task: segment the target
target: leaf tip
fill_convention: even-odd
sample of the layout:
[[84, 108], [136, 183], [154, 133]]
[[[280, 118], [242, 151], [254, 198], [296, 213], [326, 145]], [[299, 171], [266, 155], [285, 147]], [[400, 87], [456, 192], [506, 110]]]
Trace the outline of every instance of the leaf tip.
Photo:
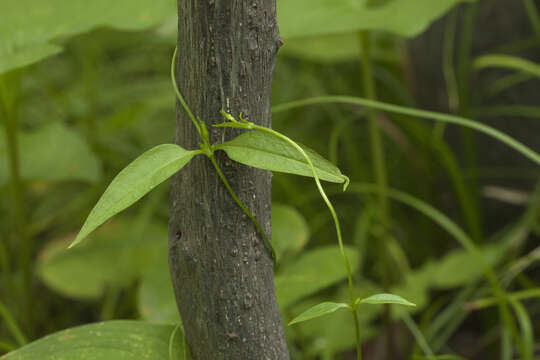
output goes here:
[[344, 179], [343, 191], [344, 193], [347, 189], [350, 183], [350, 179], [346, 175], [342, 175]]

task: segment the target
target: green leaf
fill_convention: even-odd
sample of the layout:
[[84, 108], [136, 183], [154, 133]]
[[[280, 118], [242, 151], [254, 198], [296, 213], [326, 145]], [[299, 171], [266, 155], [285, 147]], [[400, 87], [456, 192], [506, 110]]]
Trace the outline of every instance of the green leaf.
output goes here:
[[[279, 56], [289, 56], [325, 64], [330, 64], [338, 62], [358, 60], [362, 54], [357, 32], [345, 33], [292, 38], [286, 41], [279, 51]], [[376, 61], [395, 62], [399, 60], [399, 55], [393, 39], [387, 34], [379, 34], [371, 35], [372, 41], [371, 57]]]
[[408, 306], [417, 306], [410, 302], [399, 296], [391, 294], [382, 293], [381, 294], [374, 295], [367, 298], [362, 299], [358, 302], [361, 304], [396, 304]]
[[[330, 316], [312, 319], [311, 321], [297, 324], [293, 327], [285, 327], [287, 338], [291, 341], [297, 340], [307, 345], [306, 351], [313, 357], [319, 356], [322, 358], [331, 354], [335, 354], [334, 358], [350, 349], [355, 347], [356, 339], [354, 331], [343, 331], [344, 324], [353, 327], [350, 311], [337, 311]], [[290, 319], [302, 313], [304, 310], [324, 301], [330, 296], [338, 302], [346, 302], [350, 299], [348, 286], [344, 284], [330, 294], [325, 292], [318, 296], [310, 297], [288, 308], [286, 312], [291, 314]], [[372, 307], [367, 311], [358, 312], [357, 314], [360, 325], [360, 337], [362, 341], [366, 341], [376, 335], [377, 331], [374, 327], [374, 319], [379, 316], [383, 309], [379, 307]], [[362, 297], [377, 292], [379, 289], [372, 283], [361, 279], [354, 290], [354, 294], [361, 294]]]
[[[152, 324], [140, 321], [110, 321], [76, 327], [58, 332], [33, 342], [13, 352], [4, 355], [1, 359], [12, 360], [138, 360], [169, 360], [169, 345], [174, 326]], [[177, 359], [185, 359], [177, 356], [183, 354], [183, 334], [178, 330], [172, 344], [172, 350]]]
[[66, 246], [73, 240], [73, 236], [49, 242], [42, 251], [38, 259], [38, 274], [40, 278], [47, 286], [68, 297], [80, 299], [96, 299], [104, 295], [106, 289], [123, 289], [142, 277], [148, 276], [147, 273], [162, 263], [167, 264], [167, 226], [155, 223], [139, 226], [141, 219], [135, 218], [113, 220], [90, 235], [91, 241], [85, 242], [82, 246], [67, 250]]
[[453, 6], [467, 0], [390, 0], [374, 3], [373, 1], [353, 0], [277, 0], [278, 20], [281, 34], [285, 38], [301, 37], [315, 35], [354, 32], [362, 30], [381, 30], [404, 36], [413, 37], [424, 31], [431, 23], [441, 16]]
[[[0, 74], [4, 73], [11, 70], [30, 65], [48, 57], [58, 54], [63, 50], [61, 46], [45, 43], [43, 44], [39, 44], [13, 52], [10, 52], [0, 57]], [[0, 53], [2, 53], [1, 49]]]
[[288, 324], [289, 326], [298, 323], [323, 316], [334, 312], [342, 308], [350, 308], [349, 304], [341, 303], [328, 302], [325, 302], [318, 304], [307, 310], [300, 315], [295, 318]]
[[[305, 159], [299, 151], [285, 141], [271, 134], [261, 131], [254, 130], [246, 132], [230, 141], [217, 145], [216, 149], [225, 151], [231, 159], [246, 165], [262, 169], [293, 174], [311, 177], [313, 176], [313, 172]], [[340, 172], [338, 168], [309, 148], [302, 146], [303, 149], [312, 161], [318, 175], [323, 180], [331, 182], [340, 183], [347, 182], [348, 178]]]
[[[335, 246], [327, 246], [318, 248], [304, 253], [296, 262], [284, 267], [280, 270], [275, 279], [277, 299], [279, 305], [282, 309], [305, 297], [313, 294], [321, 290], [342, 280], [346, 277], [346, 273], [339, 248]], [[359, 262], [357, 253], [354, 248], [346, 247], [345, 252], [349, 260], [351, 267], [351, 271], [355, 271]]]
[[[101, 165], [98, 158], [93, 154], [89, 146], [79, 134], [59, 122], [54, 122], [31, 132], [20, 132], [18, 136], [19, 143], [18, 148], [20, 156], [20, 168], [22, 179], [29, 180], [59, 181], [74, 180], [93, 182], [98, 181], [101, 176]], [[8, 181], [10, 174], [9, 170], [8, 153], [4, 130], [0, 125], [0, 186]]]
[[57, 39], [64, 38], [89, 31], [97, 27], [107, 26], [122, 30], [142, 30], [159, 24], [175, 12], [175, 3], [169, 0], [156, 0], [149, 6], [147, 0], [95, 0], [90, 2], [81, 0], [48, 0], [44, 2], [37, 2], [33, 0], [3, 0], [0, 15], [0, 74], [38, 61], [59, 52], [62, 48], [50, 42]]
[[272, 244], [276, 252], [278, 259], [281, 259], [284, 253], [289, 252], [296, 252], [302, 249], [305, 245], [309, 237], [309, 229], [305, 219], [295, 208], [285, 205], [276, 203], [272, 203]]
[[113, 180], [90, 213], [78, 235], [70, 247], [78, 243], [82, 240], [95, 229], [113, 216], [131, 205], [182, 168], [200, 151], [188, 151], [177, 145], [171, 144], [164, 144], [155, 147], [149, 150], [136, 159], [119, 173]]
[[514, 309], [518, 321], [520, 325], [521, 334], [522, 342], [520, 345], [521, 358], [524, 360], [532, 360], [534, 356], [535, 343], [534, 338], [534, 331], [531, 318], [526, 308], [517, 300], [511, 298], [509, 302]]
[[172, 324], [180, 322], [180, 319], [172, 285], [168, 263], [166, 260], [167, 249], [165, 249], [163, 261], [156, 263], [153, 267], [148, 269], [142, 276], [140, 285], [138, 291], [138, 309], [143, 319], [157, 323], [165, 323]]

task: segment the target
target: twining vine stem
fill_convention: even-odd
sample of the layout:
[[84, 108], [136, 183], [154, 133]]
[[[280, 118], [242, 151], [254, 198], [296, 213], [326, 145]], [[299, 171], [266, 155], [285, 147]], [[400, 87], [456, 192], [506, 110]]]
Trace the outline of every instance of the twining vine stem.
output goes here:
[[[358, 316], [356, 310], [358, 304], [355, 299], [353, 291], [353, 285], [351, 268], [350, 263], [344, 249], [339, 219], [335, 210], [332, 204], [328, 198], [323, 188], [318, 175], [310, 158], [298, 144], [286, 136], [272, 129], [260, 126], [250, 122], [245, 119], [240, 114], [240, 122], [231, 115], [222, 110], [221, 113], [230, 122], [214, 125], [216, 127], [230, 127], [262, 131], [282, 139], [296, 149], [304, 158], [311, 169], [318, 191], [326, 204], [331, 214], [334, 221], [339, 248], [345, 264], [347, 275], [350, 300], [350, 308], [352, 312], [355, 326], [355, 332], [357, 344], [357, 359], [361, 360], [361, 343]], [[345, 181], [344, 191], [348, 185], [348, 181]]]
[[216, 160], [214, 154], [214, 146], [210, 144], [208, 131], [205, 124], [199, 119], [195, 117], [178, 88], [175, 75], [176, 73], [177, 47], [175, 47], [172, 60], [171, 69], [171, 78], [176, 95], [182, 106], [198, 132], [202, 142], [199, 144], [202, 151], [210, 160], [222, 182], [235, 202], [255, 226], [262, 237], [272, 256], [274, 267], [277, 265], [277, 258], [276, 253], [271, 243], [259, 222], [258, 222], [254, 216], [244, 205], [234, 191], [223, 173]]

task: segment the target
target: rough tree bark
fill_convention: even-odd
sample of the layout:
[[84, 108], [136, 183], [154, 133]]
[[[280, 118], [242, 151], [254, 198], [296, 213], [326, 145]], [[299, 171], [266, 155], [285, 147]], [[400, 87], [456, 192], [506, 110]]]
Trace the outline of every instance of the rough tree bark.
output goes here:
[[[274, 288], [272, 258], [256, 228], [233, 201], [207, 157], [198, 157], [172, 179], [171, 214], [169, 228], [169, 262], [175, 294], [193, 359], [289, 359]], [[224, 121], [219, 112], [222, 108], [237, 116], [240, 112], [251, 121], [264, 126], [271, 126], [270, 105], [272, 78], [276, 54], [281, 43], [277, 26], [275, 0], [179, 0], [178, 85], [192, 111], [208, 125], [211, 143], [219, 143], [240, 134], [236, 129], [214, 128], [210, 125]], [[271, 174], [232, 162], [222, 152], [216, 152], [217, 160], [236, 193], [269, 235], [271, 218]], [[177, 125], [175, 141], [186, 149], [198, 148], [198, 135], [183, 109], [177, 106]]]

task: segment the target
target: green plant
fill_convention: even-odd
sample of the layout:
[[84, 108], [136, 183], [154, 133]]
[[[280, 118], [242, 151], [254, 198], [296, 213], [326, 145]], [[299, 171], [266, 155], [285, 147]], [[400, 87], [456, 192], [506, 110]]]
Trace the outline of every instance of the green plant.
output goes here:
[[[457, 124], [489, 135], [533, 161], [535, 168], [512, 170], [511, 175], [537, 180], [540, 155], [504, 132], [470, 119], [502, 115], [538, 118], [537, 107], [520, 105], [475, 106], [466, 85], [472, 70], [504, 69], [516, 72], [496, 79], [487, 85], [491, 97], [537, 75], [536, 64], [501, 48], [472, 60], [466, 40], [459, 48], [458, 69], [452, 63], [453, 41], [470, 37], [475, 13], [471, 5], [465, 30], [456, 32], [457, 11], [447, 21], [445, 73], [453, 115], [417, 110], [400, 74], [402, 64], [392, 36], [375, 30], [386, 30], [402, 36], [414, 36], [459, 1], [446, 1], [431, 5], [420, 17], [421, 1], [366, 1], [366, 8], [352, 3], [324, 4], [282, 0], [278, 9], [285, 43], [281, 76], [298, 79], [295, 85], [282, 81], [274, 97], [278, 103], [312, 94], [321, 96], [273, 107], [273, 113], [281, 113], [274, 126], [322, 151], [327, 144], [318, 134], [329, 131], [329, 162], [309, 149], [270, 129], [257, 128], [241, 115], [223, 114], [227, 126], [249, 130], [225, 144], [210, 144], [200, 120], [192, 115], [192, 121], [201, 134], [201, 148], [189, 151], [172, 144], [158, 146], [145, 153], [118, 175], [90, 215], [76, 241], [96, 230], [92, 240], [67, 252], [62, 250], [72, 230], [101, 193], [109, 176], [143, 149], [168, 140], [166, 136], [145, 138], [151, 127], [142, 121], [127, 135], [116, 136], [133, 121], [156, 109], [170, 108], [166, 79], [145, 83], [150, 92], [141, 91], [137, 103], [131, 103], [114, 74], [123, 68], [104, 61], [111, 70], [106, 76], [97, 73], [101, 50], [92, 41], [94, 34], [69, 42], [57, 42], [59, 32], [46, 32], [40, 44], [16, 43], [19, 54], [1, 57], [0, 68], [12, 71], [65, 48], [66, 54], [77, 54], [88, 74], [68, 88], [71, 97], [58, 96], [57, 89], [50, 88], [49, 98], [75, 110], [68, 119], [43, 126], [26, 121], [28, 108], [50, 109], [25, 97], [33, 70], [3, 74], [2, 104], [11, 116], [6, 117], [5, 138], [0, 137], [0, 163], [11, 164], [11, 169], [0, 166], [0, 184], [13, 184], [13, 213], [19, 224], [9, 236], [29, 248], [12, 259], [13, 247], [0, 233], [1, 286], [19, 288], [19, 264], [24, 264], [28, 286], [23, 299], [32, 300], [32, 261], [38, 242], [63, 237], [44, 246], [36, 268], [42, 283], [69, 298], [94, 301], [88, 306], [104, 320], [120, 317], [136, 317], [174, 325], [105, 323], [57, 334], [10, 354], [8, 358], [31, 359], [36, 354], [53, 357], [68, 356], [74, 350], [56, 346], [74, 333], [83, 343], [99, 331], [112, 331], [110, 342], [93, 345], [119, 344], [123, 333], [142, 337], [142, 346], [155, 351], [155, 358], [187, 357], [163, 255], [165, 245], [144, 240], [166, 237], [162, 200], [166, 191], [157, 185], [198, 155], [213, 157], [213, 151], [225, 151], [231, 159], [247, 165], [313, 177], [330, 213], [322, 212], [302, 180], [275, 175], [275, 199], [302, 209], [307, 221], [291, 206], [275, 205], [272, 245], [258, 225], [275, 261], [278, 301], [285, 320], [296, 325], [286, 329], [291, 351], [297, 357], [330, 359], [377, 334], [390, 334], [395, 319], [401, 319], [417, 342], [411, 358], [460, 358], [435, 354], [460, 352], [448, 341], [469, 315], [490, 318], [490, 309], [498, 305], [500, 319], [481, 322], [487, 344], [501, 326], [501, 354], [509, 359], [515, 347], [524, 359], [533, 359], [535, 308], [526, 300], [539, 297], [532, 271], [537, 258], [525, 245], [527, 235], [538, 233], [538, 192], [533, 193], [523, 214], [492, 236], [487, 237], [478, 201], [478, 179], [484, 172], [502, 176], [506, 169], [483, 169], [474, 164], [474, 142], [470, 142], [468, 166], [464, 172], [459, 157], [445, 139], [446, 123]], [[31, 328], [47, 322], [47, 332], [73, 323], [66, 320], [51, 321], [37, 312], [37, 319], [23, 318], [24, 311], [8, 300], [0, 305], [0, 312], [6, 326], [0, 326], [0, 351], [13, 351], [35, 337]], [[367, 310], [359, 300], [376, 293], [390, 292], [412, 301], [417, 307]], [[440, 180], [445, 172], [457, 197], [457, 210], [446, 216], [447, 204], [432, 193], [433, 176]], [[82, 108], [99, 105], [101, 97], [108, 97], [115, 110], [103, 120], [94, 114], [77, 117]], [[125, 29], [118, 19], [101, 21], [92, 15], [65, 36], [105, 24]], [[154, 186], [156, 191], [128, 213], [97, 229], [98, 225], [136, 201]], [[319, 180], [348, 184], [338, 166], [353, 179], [346, 194], [334, 188], [325, 193]], [[336, 310], [351, 309], [361, 333], [341, 329], [350, 313]], [[163, 4], [162, 13], [146, 17], [142, 27], [163, 22], [168, 5]], [[339, 247], [326, 246], [331, 221], [335, 221]], [[139, 181], [136, 191], [114, 192], [112, 188], [132, 183], [133, 176]], [[531, 1], [524, 0], [534, 30], [538, 17]], [[346, 270], [324, 261], [339, 256], [346, 260]], [[67, 156], [55, 143], [67, 144], [79, 161]], [[146, 75], [151, 67], [140, 60], [134, 70]], [[363, 122], [356, 121], [367, 115], [370, 135], [363, 138]], [[363, 61], [362, 81], [351, 81], [359, 74], [358, 55]], [[49, 141], [56, 154], [34, 146]], [[384, 331], [372, 320], [383, 311]], [[100, 87], [92, 77], [116, 79]], [[363, 97], [325, 96], [334, 93], [354, 94], [363, 92]], [[452, 249], [450, 238], [456, 239], [465, 249]], [[116, 54], [126, 50], [109, 38]], [[306, 22], [298, 21], [297, 12], [306, 10]], [[412, 118], [437, 120], [435, 127]], [[338, 22], [327, 17], [335, 9], [340, 14]], [[54, 343], [53, 353], [43, 355], [42, 349]], [[343, 238], [333, 202], [345, 233], [354, 235]], [[65, 189], [56, 189], [50, 183], [68, 184]], [[338, 43], [349, 52], [335, 52]], [[230, 195], [243, 207], [229, 185]], [[413, 312], [420, 317], [417, 326], [412, 318]], [[417, 161], [405, 158], [410, 150]], [[380, 21], [391, 13], [393, 21]], [[429, 220], [447, 231], [441, 233]], [[215, 166], [226, 185], [224, 173]], [[76, 311], [64, 310], [67, 318]], [[24, 108], [15, 99], [28, 102]], [[0, 226], [8, 225], [0, 215]], [[374, 144], [365, 149], [362, 142]], [[293, 122], [302, 117], [310, 121]]]

